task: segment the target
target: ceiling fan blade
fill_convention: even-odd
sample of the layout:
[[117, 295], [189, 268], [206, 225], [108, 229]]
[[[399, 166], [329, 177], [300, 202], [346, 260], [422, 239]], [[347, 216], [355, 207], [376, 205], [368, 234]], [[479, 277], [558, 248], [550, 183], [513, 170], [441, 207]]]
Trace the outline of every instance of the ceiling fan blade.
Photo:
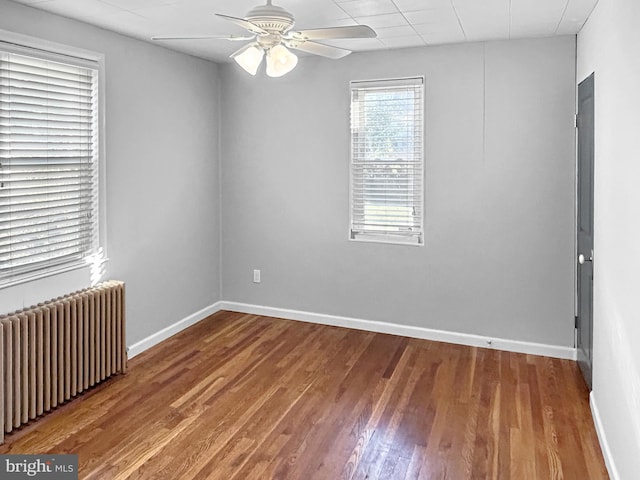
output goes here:
[[359, 25], [355, 26], [347, 26], [315, 29], [292, 32], [289, 36], [294, 39], [319, 40], [334, 39], [367, 38], [373, 38], [378, 37], [376, 33], [371, 27], [364, 25]]
[[353, 52], [349, 50], [309, 41], [305, 41], [301, 43], [297, 42], [295, 41], [285, 41], [285, 44], [289, 47], [309, 53], [333, 59], [340, 59]]
[[242, 41], [251, 40], [255, 38], [252, 36], [218, 35], [195, 35], [193, 36], [154, 36], [150, 38], [153, 40], [183, 40], [206, 39], [219, 39], [233, 41]]
[[215, 15], [238, 25], [246, 29], [252, 33], [260, 35], [266, 35], [269, 33], [257, 25], [247, 20], [240, 18], [216, 13]]

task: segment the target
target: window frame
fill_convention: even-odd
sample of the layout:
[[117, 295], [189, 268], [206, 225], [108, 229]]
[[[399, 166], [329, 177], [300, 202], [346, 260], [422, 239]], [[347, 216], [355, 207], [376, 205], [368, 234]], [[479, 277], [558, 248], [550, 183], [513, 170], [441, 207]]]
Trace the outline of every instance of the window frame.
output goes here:
[[105, 124], [105, 58], [104, 54], [0, 29], [0, 49], [7, 52], [82, 67], [95, 69], [97, 73], [97, 157], [95, 171], [97, 188], [96, 203], [96, 209], [98, 217], [95, 223], [97, 242], [95, 249], [90, 255], [82, 259], [58, 265], [45, 266], [31, 271], [14, 274], [0, 280], [0, 290], [21, 284], [79, 269], [87, 269], [91, 276], [91, 283], [97, 283], [95, 271], [103, 271], [104, 265], [108, 260], [106, 248], [107, 231], [106, 224], [107, 213], [106, 206], [106, 157]]
[[[425, 88], [426, 80], [424, 75], [366, 80], [353, 80], [349, 82], [350, 105], [350, 114], [349, 123], [350, 127], [349, 180], [349, 220], [348, 237], [349, 241], [415, 246], [423, 246], [425, 231], [424, 224], [425, 214], [424, 210], [425, 196], [425, 138], [426, 132], [425, 117], [426, 103]], [[419, 116], [421, 127], [420, 163], [419, 172], [421, 185], [419, 202], [413, 203], [420, 208], [420, 229], [418, 234], [389, 234], [369, 232], [354, 232], [354, 136], [353, 113], [353, 98], [354, 86], [358, 85], [360, 89], [365, 85], [370, 85], [372, 89], [383, 87], [387, 85], [391, 87], [411, 84], [415, 85], [419, 84], [421, 97], [420, 102], [421, 107]]]

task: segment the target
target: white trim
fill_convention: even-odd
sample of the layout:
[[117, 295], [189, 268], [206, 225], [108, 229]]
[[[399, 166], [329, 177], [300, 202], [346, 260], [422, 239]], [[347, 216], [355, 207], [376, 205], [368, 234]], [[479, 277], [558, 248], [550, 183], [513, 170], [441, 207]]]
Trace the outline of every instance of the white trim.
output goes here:
[[612, 480], [621, 480], [619, 474], [615, 465], [613, 456], [606, 436], [605, 431], [597, 404], [595, 396], [593, 391], [590, 392], [590, 405], [595, 428], [599, 441], [607, 470], [611, 479]]
[[359, 234], [353, 239], [350, 232], [348, 240], [352, 242], [377, 243], [378, 244], [417, 246], [419, 247], [424, 246], [423, 234], [415, 236], [390, 235], [380, 234]]
[[143, 339], [128, 347], [128, 358], [130, 359], [161, 342], [211, 315], [223, 310], [227, 310], [242, 313], [267, 316], [307, 322], [410, 337], [463, 345], [479, 347], [572, 360], [577, 360], [577, 351], [573, 348], [483, 336], [376, 321], [295, 310], [226, 301], [218, 301], [159, 331]]
[[[18, 48], [26, 47], [30, 49], [40, 50], [44, 54], [52, 54], [71, 58], [71, 59], [88, 61], [101, 63], [104, 59], [104, 54], [97, 52], [77, 47], [55, 42], [41, 38], [0, 29], [0, 43]], [[62, 61], [70, 61], [68, 58]]]
[[355, 329], [451, 343], [463, 345], [481, 347], [521, 353], [573, 360], [577, 360], [577, 352], [575, 348], [543, 344], [454, 332], [376, 321], [278, 308], [225, 301], [221, 301], [217, 304], [220, 310], [227, 310], [250, 314], [261, 315]]
[[209, 316], [223, 309], [221, 307], [222, 302], [217, 302], [196, 312], [173, 324], [141, 340], [128, 347], [128, 359], [132, 358], [183, 330], [199, 322]]
[[[423, 246], [425, 242], [425, 210], [425, 145], [426, 125], [425, 121], [426, 99], [425, 75], [407, 77], [350, 81], [349, 85], [350, 97], [350, 120], [351, 126], [350, 137], [349, 170], [349, 217], [348, 240], [356, 242], [419, 246]], [[420, 206], [420, 228], [418, 234], [414, 235], [414, 231], [399, 231], [389, 234], [382, 232], [370, 232], [363, 226], [362, 231], [354, 230], [354, 164], [355, 160], [354, 155], [354, 104], [363, 109], [362, 101], [358, 100], [354, 102], [354, 91], [361, 90], [385, 89], [396, 87], [420, 87], [420, 107], [419, 118], [422, 129], [420, 142], [414, 142], [420, 144], [420, 181], [422, 185], [420, 193], [419, 205], [412, 200], [413, 207]], [[413, 153], [415, 155], [415, 145]]]
[[417, 84], [417, 81], [424, 85], [425, 83], [425, 75], [415, 75], [417, 76], [412, 76], [392, 78], [369, 79], [361, 80], [354, 80], [350, 81], [351, 88], [386, 88], [390, 86], [393, 87], [413, 86]]
[[68, 262], [61, 265], [50, 266], [9, 277], [0, 285], [0, 289], [8, 288], [46, 278], [59, 275], [69, 271], [87, 268], [88, 258], [99, 254], [100, 262], [90, 273], [90, 281], [93, 286], [100, 281], [108, 260], [107, 253], [107, 204], [106, 137], [106, 89], [105, 54], [73, 46], [58, 43], [41, 38], [0, 29], [0, 49], [14, 53], [76, 66], [97, 71], [98, 114], [97, 123], [98, 136], [97, 157], [94, 163], [96, 168], [95, 175], [97, 179], [97, 211], [98, 219], [96, 223], [97, 239], [96, 251], [88, 257], [79, 258], [76, 262]]

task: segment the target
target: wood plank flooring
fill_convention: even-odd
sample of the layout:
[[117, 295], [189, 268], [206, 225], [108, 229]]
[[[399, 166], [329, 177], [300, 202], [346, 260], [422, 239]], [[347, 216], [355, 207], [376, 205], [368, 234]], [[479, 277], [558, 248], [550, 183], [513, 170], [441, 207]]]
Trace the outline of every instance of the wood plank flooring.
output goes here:
[[220, 312], [132, 359], [127, 375], [118, 376], [36, 422], [8, 436], [0, 453], [78, 453], [81, 479], [296, 479], [519, 479], [608, 479], [590, 413], [587, 390], [574, 362], [228, 312]]

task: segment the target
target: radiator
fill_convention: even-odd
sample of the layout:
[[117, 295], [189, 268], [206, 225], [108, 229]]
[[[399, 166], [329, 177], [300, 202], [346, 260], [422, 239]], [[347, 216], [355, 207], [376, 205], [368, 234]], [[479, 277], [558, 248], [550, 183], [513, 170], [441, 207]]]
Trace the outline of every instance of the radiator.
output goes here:
[[55, 408], [63, 403], [116, 373], [125, 373], [127, 364], [125, 337], [125, 291], [123, 282], [110, 281], [7, 315], [0, 316], [0, 422], [0, 443], [4, 442], [4, 434]]

